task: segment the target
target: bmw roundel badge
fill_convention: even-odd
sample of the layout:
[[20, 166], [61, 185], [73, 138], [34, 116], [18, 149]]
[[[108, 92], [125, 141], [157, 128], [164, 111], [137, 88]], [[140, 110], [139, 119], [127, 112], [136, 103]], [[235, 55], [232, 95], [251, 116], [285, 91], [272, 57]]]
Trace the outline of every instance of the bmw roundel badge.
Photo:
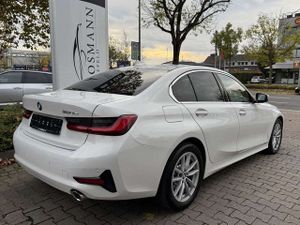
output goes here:
[[40, 102], [37, 102], [37, 107], [39, 111], [42, 111], [42, 106]]

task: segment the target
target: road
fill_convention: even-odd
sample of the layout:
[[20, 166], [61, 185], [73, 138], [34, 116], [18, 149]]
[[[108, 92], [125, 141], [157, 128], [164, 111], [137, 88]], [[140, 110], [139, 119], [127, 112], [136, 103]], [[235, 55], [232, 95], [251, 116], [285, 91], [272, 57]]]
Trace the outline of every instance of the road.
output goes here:
[[[5, 168], [0, 168], [0, 225], [107, 225], [193, 225], [280, 225], [300, 225], [300, 141], [299, 137], [300, 127], [300, 112], [288, 110], [282, 110], [285, 116], [284, 137], [281, 150], [278, 154], [274, 155], [257, 154], [248, 158], [225, 169], [205, 180], [195, 201], [189, 208], [181, 212], [174, 212], [163, 209], [150, 199], [126, 201], [98, 201], [88, 200], [81, 202], [77, 202], [68, 195], [49, 186], [27, 173], [16, 164]], [[278, 97], [273, 99], [279, 101]]]
[[281, 109], [292, 110], [300, 111], [300, 95], [270, 95], [269, 100], [270, 103], [276, 106]]

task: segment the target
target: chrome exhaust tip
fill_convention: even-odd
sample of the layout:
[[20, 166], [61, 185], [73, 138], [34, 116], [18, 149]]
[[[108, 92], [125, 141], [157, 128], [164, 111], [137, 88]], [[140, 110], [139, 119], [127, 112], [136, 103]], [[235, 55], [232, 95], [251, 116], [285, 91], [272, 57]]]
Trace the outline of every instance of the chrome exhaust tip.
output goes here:
[[86, 196], [80, 192], [76, 190], [73, 189], [70, 191], [72, 196], [76, 201], [80, 202], [84, 200], [85, 198], [86, 200]]

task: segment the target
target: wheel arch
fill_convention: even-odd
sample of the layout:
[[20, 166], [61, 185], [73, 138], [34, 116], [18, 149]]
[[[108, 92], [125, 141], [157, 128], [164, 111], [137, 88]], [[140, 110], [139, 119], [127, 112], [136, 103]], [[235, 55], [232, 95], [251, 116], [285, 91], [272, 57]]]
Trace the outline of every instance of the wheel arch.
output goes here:
[[175, 149], [179, 146], [184, 143], [192, 143], [196, 145], [199, 149], [203, 160], [204, 166], [203, 164], [204, 168], [204, 170], [206, 165], [207, 159], [205, 148], [203, 143], [198, 138], [190, 137], [192, 138], [188, 138], [182, 141], [174, 150], [175, 152]]
[[164, 175], [166, 171], [167, 166], [171, 158], [175, 153], [177, 148], [186, 143], [192, 143], [196, 145], [199, 148], [201, 156], [202, 156], [203, 162], [204, 163], [203, 168], [204, 168], [203, 175], [205, 175], [205, 172], [208, 158], [207, 153], [205, 149], [204, 145], [200, 139], [194, 137], [190, 137], [183, 140], [178, 144], [176, 146], [171, 153], [166, 161], [162, 174], [160, 178], [159, 187], [158, 185], [157, 193], [156, 197], [160, 192], [160, 191], [162, 184], [162, 180]]
[[282, 125], [284, 121], [283, 120], [283, 116], [281, 115], [277, 117], [279, 118], [276, 119], [276, 121], [279, 120], [282, 122]]
[[[164, 166], [163, 173], [165, 172], [167, 165], [170, 159], [175, 153], [177, 148], [182, 145], [186, 143], [190, 143], [194, 144], [199, 148], [201, 156], [202, 156], [203, 161], [204, 165], [203, 166], [204, 170], [204, 174], [205, 174], [205, 170], [208, 158], [204, 145], [200, 139], [194, 137], [190, 137], [183, 140], [178, 144], [176, 146], [172, 151], [168, 158], [167, 158], [166, 162]], [[162, 178], [163, 174], [161, 177]]]

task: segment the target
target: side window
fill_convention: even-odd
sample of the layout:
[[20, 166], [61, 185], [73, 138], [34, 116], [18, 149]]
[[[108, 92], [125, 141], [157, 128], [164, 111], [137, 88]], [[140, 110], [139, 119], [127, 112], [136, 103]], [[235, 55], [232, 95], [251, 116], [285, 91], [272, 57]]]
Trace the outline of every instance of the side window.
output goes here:
[[183, 102], [193, 102], [197, 101], [195, 94], [195, 93], [191, 84], [190, 80], [188, 76], [184, 76], [178, 80], [172, 87], [172, 90], [173, 94], [178, 101]]
[[24, 72], [23, 79], [23, 83], [32, 83], [30, 84], [37, 83], [52, 83], [52, 77], [51, 75], [46, 73], [30, 72]]
[[1, 74], [0, 75], [0, 83], [4, 84], [17, 83], [22, 83], [22, 72], [19, 72], [15, 71], [17, 72], [11, 71], [13, 72], [9, 72]]
[[214, 102], [219, 101], [224, 101], [224, 99], [222, 93], [216, 80], [214, 76], [211, 72], [206, 72], [202, 71], [204, 72], [195, 72], [190, 74], [189, 76], [190, 78], [195, 91], [196, 95], [198, 101], [212, 101]]
[[233, 102], [251, 102], [251, 97], [244, 87], [242, 86], [237, 82], [233, 79], [228, 76], [222, 74], [218, 74], [218, 76], [220, 79], [229, 96], [230, 100]]
[[52, 84], [53, 83], [52, 74], [44, 74], [46, 81], [46, 83], [48, 83]]

